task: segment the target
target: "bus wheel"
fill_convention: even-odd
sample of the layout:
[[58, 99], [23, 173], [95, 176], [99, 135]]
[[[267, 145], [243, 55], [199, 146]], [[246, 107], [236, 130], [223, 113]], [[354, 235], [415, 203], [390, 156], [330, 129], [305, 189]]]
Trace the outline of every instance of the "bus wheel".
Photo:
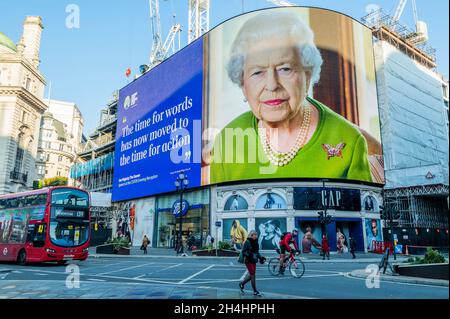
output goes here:
[[57, 264], [63, 266], [61, 265], [66, 265], [67, 263], [67, 261], [65, 260], [60, 260], [62, 261], [58, 261]]
[[19, 253], [17, 258], [17, 262], [18, 264], [23, 266], [26, 265], [26, 258], [27, 260], [26, 252], [23, 248]]

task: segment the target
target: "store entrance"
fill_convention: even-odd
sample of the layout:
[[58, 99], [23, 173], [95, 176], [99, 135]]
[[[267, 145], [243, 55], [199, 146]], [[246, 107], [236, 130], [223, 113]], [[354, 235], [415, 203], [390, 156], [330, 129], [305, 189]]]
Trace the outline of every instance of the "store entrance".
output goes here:
[[[192, 242], [193, 246], [200, 247], [204, 246], [208, 232], [208, 215], [204, 207], [200, 208], [190, 209], [185, 216], [182, 217], [182, 235], [183, 241], [187, 243], [188, 241]], [[180, 218], [175, 217], [171, 212], [166, 211], [162, 212], [159, 212], [158, 223], [157, 248], [174, 248], [179, 237], [180, 223]]]

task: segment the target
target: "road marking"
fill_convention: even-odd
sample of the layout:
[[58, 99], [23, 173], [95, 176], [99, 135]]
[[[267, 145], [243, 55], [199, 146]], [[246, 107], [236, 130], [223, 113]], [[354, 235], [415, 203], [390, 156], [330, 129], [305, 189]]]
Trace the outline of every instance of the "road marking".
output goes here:
[[1, 289], [13, 289], [17, 287], [14, 285], [10, 286], [6, 286]]
[[[421, 286], [431, 288], [440, 288], [447, 289], [448, 291], [449, 287], [447, 286], [442, 286], [434, 285], [420, 284], [412, 283], [398, 282], [380, 279], [380, 282], [387, 283], [397, 284], [404, 285]], [[344, 276], [344, 277], [349, 279], [353, 279], [366, 281], [367, 278], [362, 278], [350, 276], [350, 274], [348, 273], [346, 273], [342, 275]]]
[[179, 282], [177, 283], [179, 284], [183, 284], [190, 280], [191, 279], [212, 268], [215, 266], [213, 265], [211, 265], [206, 268], [190, 276]]
[[48, 274], [42, 273], [37, 273], [34, 275], [43, 276], [48, 276]]
[[120, 272], [126, 270], [134, 269], [146, 266], [148, 265], [155, 264], [154, 262], [150, 262], [152, 263], [148, 263], [135, 266], [131, 266], [129, 267], [123, 268], [116, 270], [105, 272], [97, 274], [95, 274], [100, 276], [118, 272]]
[[135, 279], [139, 279], [144, 277], [145, 276], [147, 275], [145, 274], [132, 278]]
[[103, 282], [107, 281], [106, 280], [100, 279], [90, 278], [86, 280], [90, 281]]
[[[239, 279], [202, 279], [199, 281], [188, 283], [188, 285], [199, 284], [211, 284], [216, 283], [237, 282], [242, 282], [243, 278], [242, 277]], [[295, 278], [290, 276], [286, 276], [282, 277], [278, 276], [273, 276], [269, 277], [257, 278], [257, 281], [281, 280], [285, 280], [290, 279], [295, 280]], [[337, 273], [333, 274], [313, 275], [305, 275], [300, 278], [309, 278], [324, 277], [339, 276], [343, 276], [346, 274], [342, 273]]]

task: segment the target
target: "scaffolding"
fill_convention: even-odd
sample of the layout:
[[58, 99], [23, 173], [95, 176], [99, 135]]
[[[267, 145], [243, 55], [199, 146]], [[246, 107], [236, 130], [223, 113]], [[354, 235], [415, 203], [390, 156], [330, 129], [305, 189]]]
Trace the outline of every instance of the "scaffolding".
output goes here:
[[449, 186], [440, 184], [438, 185], [426, 185], [414, 187], [391, 189], [393, 190], [384, 190], [384, 205], [385, 209], [391, 209], [400, 212], [400, 217], [398, 221], [398, 227], [421, 228], [448, 229], [448, 198]]
[[410, 30], [409, 28], [402, 24], [392, 16], [388, 14], [381, 9], [372, 12], [362, 18], [361, 20], [365, 25], [371, 29], [375, 38], [381, 41], [386, 41], [411, 58], [423, 65], [432, 70], [436, 70], [436, 50], [427, 44], [425, 43], [419, 43], [419, 34], [415, 31]]

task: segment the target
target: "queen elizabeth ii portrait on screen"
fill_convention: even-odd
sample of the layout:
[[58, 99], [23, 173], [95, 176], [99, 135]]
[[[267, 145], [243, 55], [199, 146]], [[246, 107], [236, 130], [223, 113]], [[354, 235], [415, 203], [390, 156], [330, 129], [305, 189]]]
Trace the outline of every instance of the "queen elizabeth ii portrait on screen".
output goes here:
[[246, 108], [226, 124], [215, 137], [211, 153], [210, 170], [210, 183], [217, 183], [236, 180], [248, 180], [262, 178], [334, 178], [373, 182], [368, 156], [368, 144], [366, 138], [357, 126], [312, 96], [314, 86], [320, 82], [323, 59], [319, 50], [315, 44], [314, 34], [310, 27], [298, 15], [291, 11], [274, 9], [257, 13], [243, 23], [235, 36], [224, 68], [229, 79], [242, 93], [242, 101], [246, 104]]

